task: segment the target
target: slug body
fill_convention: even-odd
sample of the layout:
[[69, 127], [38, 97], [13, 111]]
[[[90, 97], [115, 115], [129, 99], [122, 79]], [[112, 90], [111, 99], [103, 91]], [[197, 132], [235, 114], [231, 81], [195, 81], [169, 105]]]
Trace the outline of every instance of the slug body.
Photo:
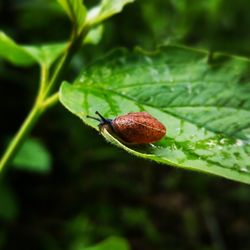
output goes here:
[[166, 129], [164, 125], [155, 118], [146, 112], [132, 112], [125, 115], [119, 116], [114, 119], [106, 119], [97, 112], [101, 119], [96, 118], [88, 116], [90, 118], [100, 121], [99, 128], [101, 130], [105, 129], [114, 134], [119, 138], [126, 143], [133, 144], [143, 144], [152, 143], [158, 141], [164, 137], [166, 133]]

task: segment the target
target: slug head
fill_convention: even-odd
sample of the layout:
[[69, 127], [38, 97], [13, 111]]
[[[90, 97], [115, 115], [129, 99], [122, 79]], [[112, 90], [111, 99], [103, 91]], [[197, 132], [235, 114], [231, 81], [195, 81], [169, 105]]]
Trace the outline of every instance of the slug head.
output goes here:
[[90, 118], [95, 120], [99, 122], [99, 125], [98, 126], [100, 130], [105, 129], [103, 128], [107, 129], [111, 129], [109, 128], [113, 129], [112, 122], [114, 120], [105, 118], [97, 111], [94, 113], [100, 117], [98, 118], [99, 117], [95, 117], [87, 115], [87, 118]]

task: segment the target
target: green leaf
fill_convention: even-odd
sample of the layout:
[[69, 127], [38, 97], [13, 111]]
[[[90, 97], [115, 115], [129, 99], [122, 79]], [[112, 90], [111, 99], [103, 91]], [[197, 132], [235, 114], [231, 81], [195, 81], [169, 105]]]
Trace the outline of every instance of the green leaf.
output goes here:
[[58, 2], [62, 7], [72, 22], [77, 28], [78, 31], [80, 31], [84, 24], [87, 12], [82, 0], [58, 0]]
[[34, 60], [32, 56], [21, 46], [17, 44], [3, 32], [0, 32], [0, 57], [2, 57], [6, 60], [16, 65], [23, 66], [28, 66], [34, 63]]
[[25, 142], [21, 148], [18, 152], [13, 161], [13, 165], [14, 165], [16, 169], [20, 169], [30, 171], [42, 173], [47, 173], [50, 171], [51, 167], [51, 157], [49, 153], [43, 144], [38, 140], [33, 138], [28, 138]]
[[43, 64], [47, 66], [49, 68], [53, 63], [63, 52], [66, 48], [67, 44], [65, 43], [59, 43], [55, 44], [46, 44], [39, 46], [23, 46], [24, 49], [33, 56], [33, 57], [39, 64]]
[[4, 33], [0, 31], [0, 57], [1, 57], [15, 65], [22, 66], [29, 66], [36, 63], [43, 64], [49, 67], [63, 52], [66, 48], [66, 43], [48, 44], [33, 46], [20, 45], [18, 44]]
[[132, 53], [121, 50], [116, 51], [98, 61], [83, 72], [73, 85], [63, 83], [60, 90], [60, 100], [65, 107], [83, 120], [87, 124], [98, 130], [96, 121], [86, 118], [86, 114], [93, 115], [97, 110], [106, 117], [111, 118], [130, 112], [141, 111], [147, 111], [164, 124], [168, 130], [166, 136], [158, 143], [134, 147], [124, 145], [104, 130], [103, 135], [107, 140], [137, 156], [162, 163], [187, 169], [209, 173], [246, 183], [250, 183], [250, 69], [250, 63], [247, 59], [219, 54], [210, 55], [206, 52], [175, 46], [166, 46], [155, 52], [149, 53], [139, 51]]
[[94, 25], [101, 22], [118, 13], [122, 11], [123, 7], [127, 4], [132, 2], [135, 0], [102, 0], [100, 4], [89, 11], [88, 10], [87, 19], [87, 23], [90, 25]]
[[91, 29], [88, 33], [84, 40], [84, 44], [91, 44], [95, 45], [99, 43], [101, 41], [103, 33], [104, 28], [103, 25], [98, 25], [98, 26]]
[[112, 236], [114, 237], [110, 237], [104, 241], [100, 243], [95, 246], [89, 247], [83, 247], [82, 250], [129, 250], [130, 248], [127, 241], [125, 239], [118, 237], [116, 237]]

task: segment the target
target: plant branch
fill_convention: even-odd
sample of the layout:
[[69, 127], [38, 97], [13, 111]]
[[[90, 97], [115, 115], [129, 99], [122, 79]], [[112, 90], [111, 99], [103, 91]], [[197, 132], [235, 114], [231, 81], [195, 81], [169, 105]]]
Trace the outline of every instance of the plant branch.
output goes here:
[[44, 64], [43, 63], [40, 67], [40, 79], [39, 88], [37, 101], [40, 101], [43, 97], [44, 91], [47, 84], [48, 76], [48, 70], [46, 65]]
[[38, 107], [40, 106], [35, 105], [32, 109], [28, 115], [17, 133], [9, 145], [2, 158], [0, 162], [0, 172], [2, 172], [5, 166], [9, 164], [23, 143], [23, 142], [31, 130], [42, 113], [42, 109]]
[[58, 93], [51, 94], [54, 89], [58, 87], [58, 85], [61, 81], [64, 73], [72, 58], [79, 49], [81, 47], [83, 39], [87, 33], [90, 28], [86, 25], [83, 29], [78, 36], [72, 35], [69, 45], [58, 64], [57, 65], [53, 75], [52, 76], [50, 81], [48, 81], [48, 69], [45, 65], [41, 65], [40, 81], [38, 94], [35, 103], [30, 112], [24, 121], [19, 130], [11, 142], [8, 146], [0, 161], [0, 172], [2, 172], [6, 166], [10, 163], [28, 135], [44, 111], [58, 102]]
[[75, 54], [80, 48], [82, 44], [82, 42], [84, 38], [88, 32], [90, 27], [86, 25], [77, 37], [73, 30], [72, 34], [71, 39], [65, 53], [62, 57], [56, 68], [48, 86], [45, 92], [45, 97], [50, 95], [57, 86], [61, 81], [66, 69], [72, 58]]
[[59, 95], [60, 94], [56, 93], [46, 99], [42, 104], [43, 109], [47, 109], [59, 102]]

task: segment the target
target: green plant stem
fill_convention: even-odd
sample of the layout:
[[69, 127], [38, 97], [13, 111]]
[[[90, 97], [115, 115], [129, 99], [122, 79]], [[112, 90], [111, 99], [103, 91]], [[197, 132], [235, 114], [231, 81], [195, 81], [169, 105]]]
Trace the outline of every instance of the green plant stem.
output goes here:
[[52, 91], [57, 82], [59, 82], [61, 78], [64, 71], [64, 70], [68, 64], [71, 58], [69, 51], [67, 50], [64, 55], [63, 55], [56, 68], [49, 84], [46, 89], [44, 93], [45, 96], [49, 96], [49, 95]]
[[[21, 126], [19, 130], [12, 140], [8, 146], [1, 159], [0, 164], [0, 173], [8, 166], [13, 158], [20, 148], [32, 129], [35, 125], [37, 121], [45, 110], [49, 107], [55, 103], [55, 96], [49, 97], [46, 98], [46, 86], [48, 89], [47, 76], [47, 70], [45, 67], [41, 66], [41, 74], [38, 95], [35, 103], [33, 107]], [[64, 60], [60, 62], [58, 71], [64, 69], [65, 60], [63, 59]], [[60, 72], [56, 72], [56, 76], [54, 76], [54, 80], [55, 82], [57, 77], [59, 73]]]
[[4, 168], [4, 167], [8, 165], [14, 157], [17, 152], [22, 145], [27, 136], [35, 125], [37, 121], [40, 117], [44, 111], [45, 111], [50, 107], [56, 104], [59, 100], [58, 94], [57, 93], [46, 99], [43, 103], [37, 102], [37, 104], [35, 104], [23, 123], [19, 130], [9, 145], [2, 158], [0, 162], [0, 171], [1, 173]]
[[53, 106], [57, 103], [59, 102], [59, 95], [60, 94], [56, 93], [46, 99], [42, 104], [43, 109], [47, 109], [52, 106]]
[[7, 148], [0, 161], [0, 174], [6, 166], [10, 164], [10, 163], [28, 135], [42, 114], [44, 112], [50, 107], [58, 102], [58, 93], [52, 94], [52, 92], [57, 86], [61, 82], [64, 72], [71, 60], [74, 55], [79, 49], [82, 43], [84, 37], [87, 33], [90, 27], [86, 26], [78, 36], [74, 35], [74, 33], [72, 37], [68, 47], [58, 64], [52, 76], [50, 81], [48, 83], [48, 70], [45, 65], [41, 65], [41, 73], [39, 89], [35, 104], [28, 115], [15, 136]]
[[17, 133], [14, 138], [9, 145], [2, 158], [0, 162], [0, 172], [2, 172], [5, 166], [7, 166], [11, 161], [21, 146], [23, 142], [29, 133], [36, 123], [36, 122], [42, 113], [42, 109], [37, 105], [35, 105], [32, 109], [28, 115]]
[[87, 24], [83, 29], [78, 36], [76, 35], [74, 30], [73, 30], [70, 42], [65, 53], [62, 57], [56, 68], [48, 86], [45, 92], [45, 96], [49, 96], [61, 81], [64, 73], [65, 73], [65, 70], [70, 62], [72, 58], [75, 54], [80, 48], [82, 44], [82, 42], [89, 30], [89, 26]]
[[38, 120], [44, 109], [41, 104], [43, 100], [43, 93], [47, 83], [48, 74], [48, 70], [46, 66], [47, 65], [41, 65], [40, 69], [40, 80], [38, 93], [35, 104], [33, 106], [30, 112], [27, 116], [16, 135], [14, 137], [8, 146], [0, 161], [0, 173], [4, 168], [4, 167], [8, 165], [14, 157], [17, 152], [23, 143], [25, 139]]
[[48, 72], [49, 72], [46, 65], [42, 64], [40, 68], [41, 69], [40, 74], [40, 78], [39, 89], [38, 93], [37, 102], [38, 102], [42, 101], [43, 97], [44, 91], [45, 90], [48, 78]]

